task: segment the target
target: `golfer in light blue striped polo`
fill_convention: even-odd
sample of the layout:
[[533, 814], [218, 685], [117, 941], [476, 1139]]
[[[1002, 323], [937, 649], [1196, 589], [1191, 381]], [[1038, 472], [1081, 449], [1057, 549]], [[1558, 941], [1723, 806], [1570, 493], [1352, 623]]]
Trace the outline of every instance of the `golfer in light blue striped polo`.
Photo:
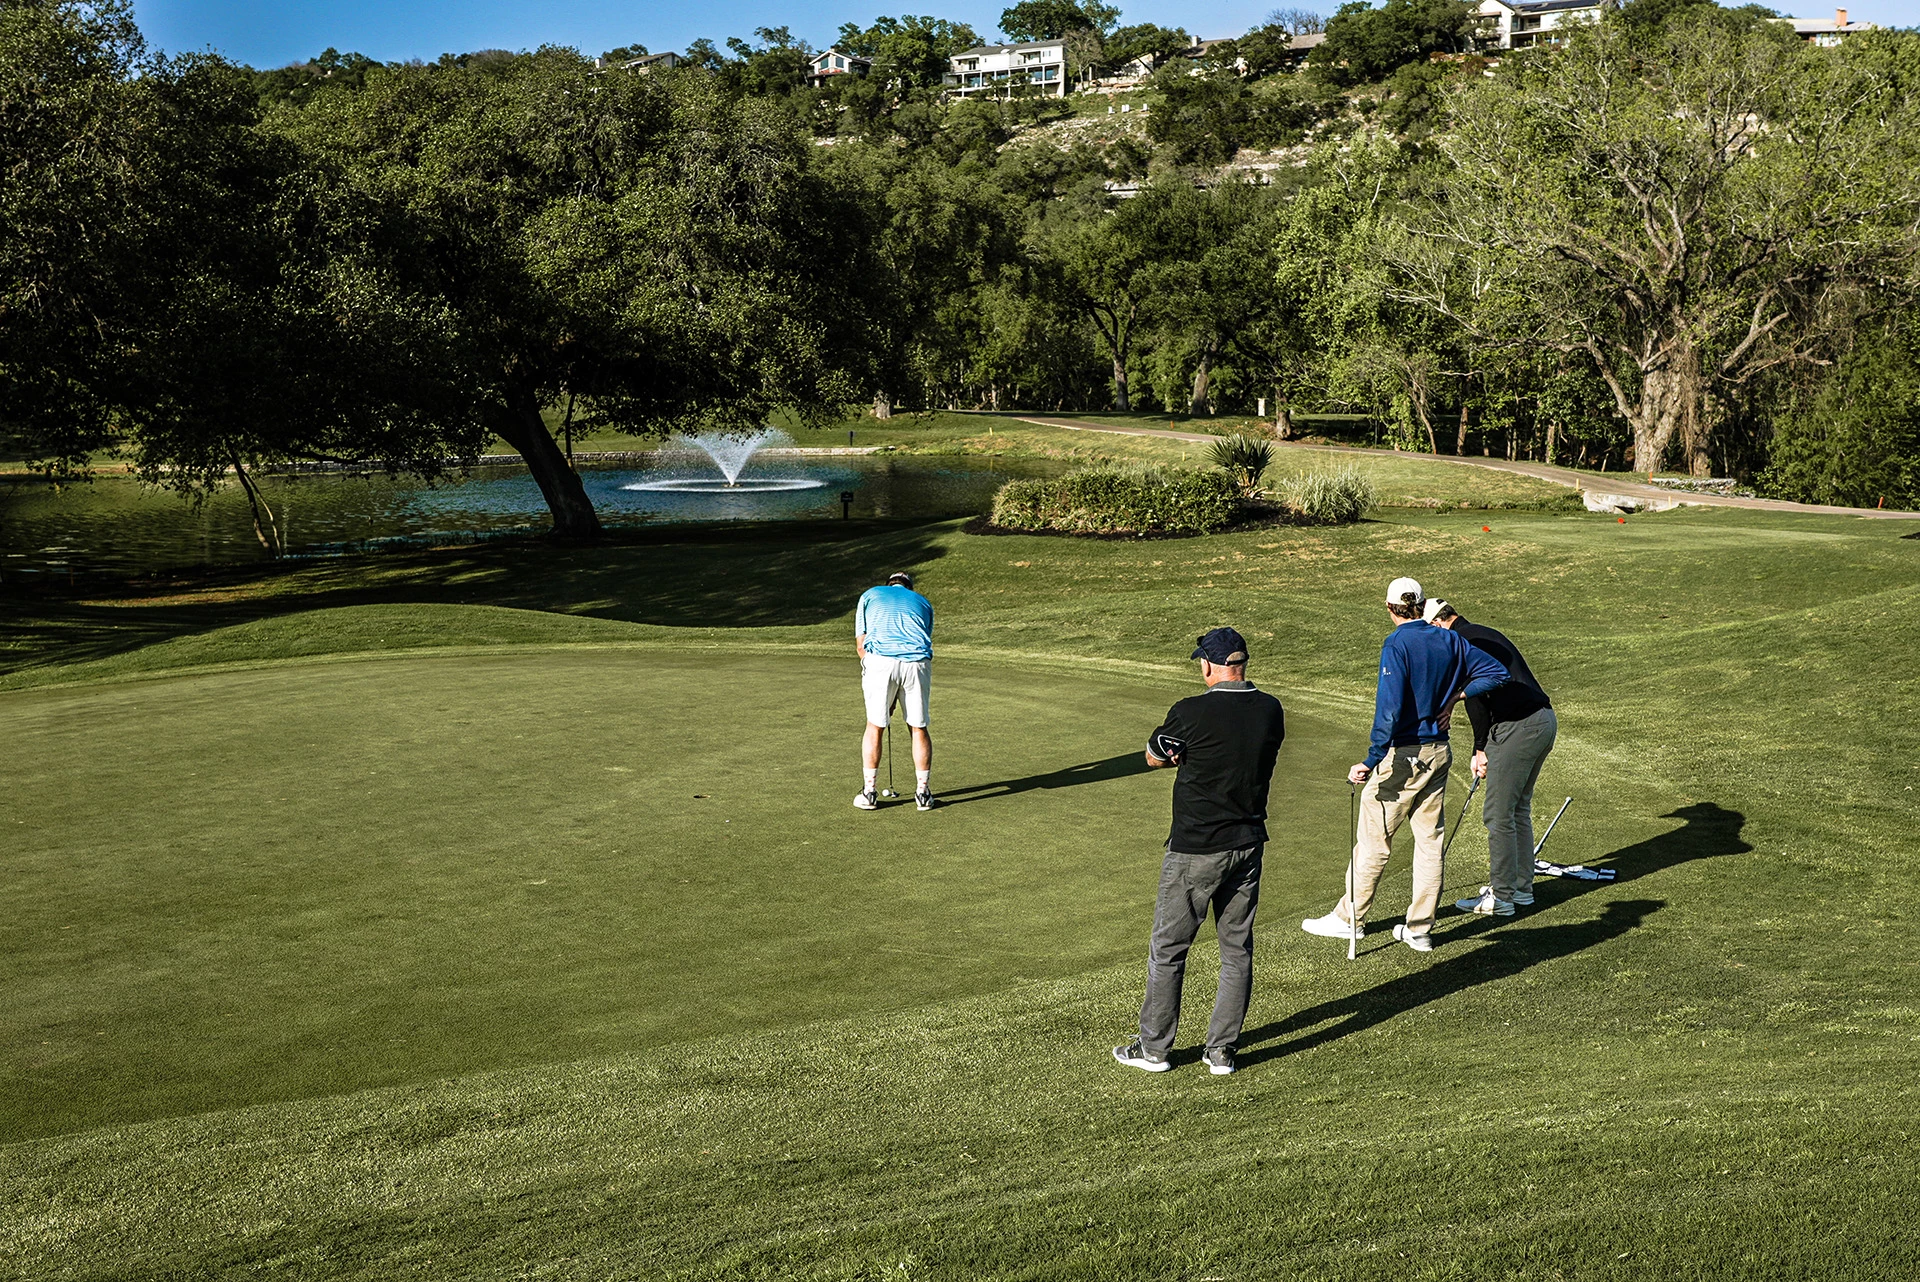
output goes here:
[[862, 683], [867, 722], [863, 739], [863, 787], [853, 803], [860, 809], [878, 809], [877, 781], [882, 735], [896, 700], [904, 703], [905, 718], [910, 728], [916, 777], [915, 804], [920, 811], [932, 810], [938, 804], [930, 788], [932, 745], [929, 730], [929, 703], [934, 613], [930, 602], [913, 588], [913, 575], [904, 571], [893, 573], [884, 585], [871, 588], [860, 597], [855, 614], [856, 643], [862, 662]]

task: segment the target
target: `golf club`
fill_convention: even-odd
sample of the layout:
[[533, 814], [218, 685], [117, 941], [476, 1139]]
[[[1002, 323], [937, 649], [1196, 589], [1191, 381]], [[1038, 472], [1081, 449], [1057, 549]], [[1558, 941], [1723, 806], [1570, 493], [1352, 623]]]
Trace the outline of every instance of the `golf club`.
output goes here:
[[1356, 960], [1358, 929], [1358, 915], [1356, 908], [1354, 853], [1357, 848], [1357, 791], [1350, 781], [1350, 804], [1349, 843], [1347, 867], [1347, 902], [1349, 921], [1349, 940], [1348, 961]]
[[1444, 840], [1441, 855], [1440, 881], [1443, 894], [1446, 883], [1445, 870], [1446, 855], [1459, 829], [1463, 824], [1472, 800], [1481, 782], [1480, 776], [1473, 774], [1469, 791], [1461, 809], [1459, 819], [1455, 826], [1448, 831]]
[[889, 703], [888, 720], [883, 732], [887, 749], [888, 779], [887, 787], [880, 795], [889, 798], [898, 796], [893, 787], [893, 761], [891, 727], [893, 711], [893, 704]]
[[1572, 798], [1569, 796], [1564, 800], [1562, 805], [1547, 829], [1533, 849], [1533, 856], [1537, 859], [1560, 818], [1571, 803]]

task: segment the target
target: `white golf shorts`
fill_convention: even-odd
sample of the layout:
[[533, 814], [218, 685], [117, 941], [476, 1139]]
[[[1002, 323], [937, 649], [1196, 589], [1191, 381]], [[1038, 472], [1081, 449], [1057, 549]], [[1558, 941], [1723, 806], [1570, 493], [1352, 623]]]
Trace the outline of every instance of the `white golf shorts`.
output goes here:
[[870, 724], [885, 726], [890, 718], [890, 711], [896, 701], [904, 703], [906, 721], [910, 727], [926, 728], [929, 723], [930, 660], [902, 660], [868, 653], [862, 656], [862, 684], [867, 720]]

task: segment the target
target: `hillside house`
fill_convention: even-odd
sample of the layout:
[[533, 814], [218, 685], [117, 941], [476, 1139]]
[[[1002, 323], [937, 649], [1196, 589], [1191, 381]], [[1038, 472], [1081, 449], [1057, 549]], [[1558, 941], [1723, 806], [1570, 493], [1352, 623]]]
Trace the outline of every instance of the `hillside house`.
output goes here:
[[1481, 41], [1486, 47], [1505, 49], [1525, 48], [1536, 44], [1555, 43], [1560, 37], [1557, 33], [1575, 24], [1598, 21], [1601, 13], [1600, 0], [1482, 0], [1474, 12], [1482, 22]]
[[813, 58], [807, 84], [816, 87], [822, 86], [832, 77], [842, 75], [866, 76], [871, 68], [871, 60], [836, 49], [828, 49]]
[[1067, 81], [1064, 42], [1052, 41], [976, 47], [952, 56], [946, 83], [948, 90], [963, 97], [1004, 93], [1018, 85], [1032, 85], [1053, 96], [1065, 97]]
[[687, 60], [681, 55], [671, 52], [663, 52], [656, 54], [651, 54], [617, 64], [621, 70], [646, 74], [656, 69], [669, 70], [686, 65]]
[[1783, 18], [1778, 20], [1791, 24], [1795, 33], [1805, 41], [1824, 47], [1838, 46], [1847, 36], [1875, 28], [1875, 24], [1862, 22], [1849, 22], [1847, 9], [1839, 8], [1833, 18]]

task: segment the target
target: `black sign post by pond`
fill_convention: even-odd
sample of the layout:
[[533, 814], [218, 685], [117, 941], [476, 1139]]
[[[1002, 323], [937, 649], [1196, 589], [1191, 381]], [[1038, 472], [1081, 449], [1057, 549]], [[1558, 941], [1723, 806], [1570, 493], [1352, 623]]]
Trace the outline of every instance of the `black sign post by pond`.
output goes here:
[[850, 508], [855, 496], [854, 491], [842, 491], [839, 496], [841, 502], [843, 507], [843, 519], [848, 519], [850, 516]]

